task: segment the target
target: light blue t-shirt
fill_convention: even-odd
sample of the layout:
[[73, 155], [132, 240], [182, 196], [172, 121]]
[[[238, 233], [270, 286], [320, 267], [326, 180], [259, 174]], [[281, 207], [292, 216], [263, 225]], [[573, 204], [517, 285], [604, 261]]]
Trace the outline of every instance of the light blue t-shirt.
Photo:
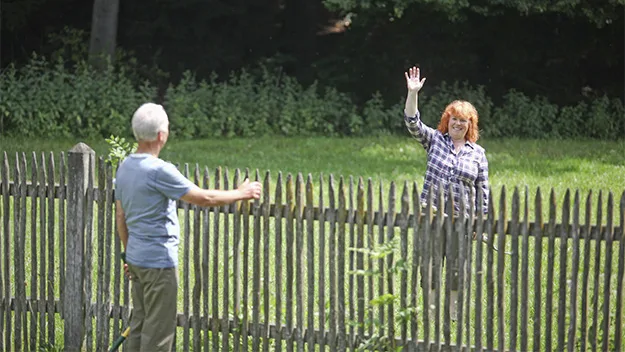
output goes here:
[[191, 189], [197, 186], [181, 174], [174, 165], [148, 154], [131, 154], [121, 164], [116, 174], [115, 187], [115, 199], [121, 201], [125, 215], [129, 236], [126, 249], [126, 261], [133, 265], [146, 268], [170, 268], [178, 265], [179, 225], [175, 200], [179, 199]]

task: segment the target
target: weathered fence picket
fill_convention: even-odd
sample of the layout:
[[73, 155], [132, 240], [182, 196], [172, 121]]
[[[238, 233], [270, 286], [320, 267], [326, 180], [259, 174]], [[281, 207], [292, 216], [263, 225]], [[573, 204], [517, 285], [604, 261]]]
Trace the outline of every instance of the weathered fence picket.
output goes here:
[[[258, 170], [252, 173], [216, 168], [213, 181], [209, 169], [182, 165], [183, 173], [205, 188], [232, 189], [248, 178], [263, 182], [262, 199], [209, 208], [178, 202], [181, 228], [179, 339], [174, 350], [346, 351], [365, 346], [371, 351], [403, 346], [408, 350], [450, 349], [499, 350], [623, 350], [623, 312], [625, 260], [625, 194], [599, 193], [596, 198], [569, 189], [559, 204], [553, 189], [544, 205], [540, 188], [532, 197], [528, 188], [492, 193], [486, 214], [480, 202], [464, 216], [455, 216], [453, 201], [445, 202], [443, 189], [429, 193], [429, 201], [421, 204], [417, 183], [374, 185], [371, 179], [296, 175], [278, 173], [274, 183], [270, 171], [261, 176]], [[57, 344], [68, 350], [103, 351], [128, 326], [131, 310], [129, 281], [124, 274], [115, 227], [114, 170], [102, 157], [96, 159], [88, 147], [80, 144], [66, 155], [17, 153], [11, 162], [6, 152], [0, 167], [0, 340], [0, 350], [32, 351]], [[63, 341], [56, 339], [59, 318], [63, 323]], [[463, 196], [457, 208], [466, 209]], [[451, 311], [452, 299], [457, 299], [455, 312]]]
[[[252, 302], [253, 310], [252, 314], [253, 338], [252, 350], [256, 351], [260, 351], [261, 338], [262, 334], [260, 327], [261, 297], [261, 280], [262, 273], [261, 258], [263, 250], [261, 243], [261, 219], [259, 215], [259, 211], [262, 206], [261, 204], [261, 200], [254, 200], [253, 213], [254, 224], [253, 229], [253, 275]], [[257, 176], [256, 180], [260, 179]], [[298, 306], [301, 306], [298, 301]]]
[[[202, 280], [200, 259], [201, 255], [201, 239], [202, 235], [200, 229], [202, 212], [198, 206], [193, 206], [193, 234], [192, 241], [187, 241], [193, 244], [193, 253], [192, 258], [194, 278], [192, 292], [192, 307], [193, 349], [199, 351], [201, 350], [201, 314], [200, 308], [201, 302], [202, 285], [201, 280]], [[197, 163], [194, 170], [193, 179], [195, 184], [200, 185], [200, 167]]]
[[2, 305], [2, 312], [5, 313], [0, 318], [4, 322], [1, 326], [5, 336], [2, 347], [9, 349], [11, 345], [12, 325], [11, 315], [13, 310], [10, 308], [11, 298], [10, 288], [11, 284], [9, 268], [10, 268], [10, 251], [11, 247], [10, 238], [10, 217], [11, 207], [9, 193], [9, 160], [6, 152], [4, 152], [3, 165], [0, 175], [2, 181], [3, 205], [3, 265], [4, 281]]
[[[220, 238], [218, 235], [220, 231], [220, 211], [219, 207], [213, 207], [213, 243], [212, 248], [213, 252], [212, 261], [212, 295], [211, 299], [212, 305], [212, 335], [213, 351], [218, 351], [219, 343], [219, 317], [219, 256], [219, 244]], [[221, 189], [222, 169], [218, 167], [215, 172], [214, 183], [214, 189]]]
[[[184, 241], [183, 246], [183, 254], [179, 261], [182, 267], [183, 307], [183, 314], [184, 318], [182, 323], [183, 331], [183, 339], [182, 344], [185, 351], [190, 349], [190, 299], [189, 295], [190, 283], [190, 268], [191, 246], [193, 245], [193, 241]], [[190, 239], [191, 229], [191, 221], [190, 210], [192, 205], [184, 201], [180, 201], [183, 215], [183, 221], [180, 225], [182, 231], [181, 236], [186, 239]], [[190, 172], [189, 165], [185, 164], [183, 171], [183, 175], [188, 178], [190, 178]]]
[[[377, 239], [377, 245], [380, 246], [386, 241], [385, 235], [384, 214], [384, 195], [382, 182], [379, 186], [378, 212], [376, 219], [378, 225], [377, 230], [378, 234]], [[385, 288], [384, 275], [382, 274], [386, 270], [384, 258], [380, 257], [377, 262], [380, 274], [379, 276], [378, 283], [378, 296], [384, 295], [386, 291]], [[382, 337], [386, 332], [385, 315], [386, 310], [384, 305], [380, 305], [378, 308], [378, 320], [380, 323], [379, 333]]]
[[[223, 248], [222, 266], [223, 274], [222, 303], [223, 304], [222, 308], [224, 313], [220, 322], [222, 329], [221, 333], [222, 335], [222, 350], [229, 346], [229, 330], [230, 332], [228, 309], [229, 311], [230, 285], [229, 281], [230, 277], [229, 263], [230, 259], [230, 247], [229, 240], [230, 236], [229, 232], [230, 226], [229, 216], [225, 216], [223, 220], [223, 235], [224, 239]], [[229, 173], [227, 168], [225, 168], [223, 176], [223, 190], [230, 190], [229, 179]], [[230, 211], [230, 205], [223, 205], [220, 212], [227, 213]], [[258, 180], [258, 175], [255, 176]], [[256, 224], [255, 226], [255, 232], [256, 230]], [[214, 235], [218, 236], [220, 235], [216, 234]]]
[[[31, 261], [31, 267], [37, 268], [38, 262], [37, 239], [37, 201], [31, 201], [30, 212], [30, 230], [31, 234], [30, 239]], [[27, 196], [35, 200], [38, 193], [39, 186], [38, 181], [38, 166], [36, 156], [37, 155], [33, 152], [31, 156], [31, 178], [33, 187]], [[30, 321], [30, 333], [29, 350], [35, 350], [36, 346], [37, 330], [37, 324], [38, 320], [36, 317], [35, 309], [29, 309], [31, 318]], [[32, 270], [30, 278], [30, 296], [33, 298], [37, 297], [37, 290], [38, 284], [37, 275], [37, 270]], [[33, 305], [38, 303], [36, 301]]]
[[616, 348], [621, 348], [622, 344], [624, 323], [623, 309], [623, 305], [625, 302], [625, 287], [624, 289], [625, 281], [625, 192], [623, 192], [620, 201], [619, 212], [621, 236], [620, 234], [619, 244], [617, 284], [615, 315], [615, 340], [614, 344]]
[[28, 332], [26, 298], [25, 261], [22, 255], [26, 250], [25, 244], [26, 234], [26, 214], [27, 204], [26, 200], [27, 194], [26, 175], [27, 171], [26, 166], [26, 153], [16, 154], [15, 175], [16, 179], [19, 179], [18, 192], [18, 197], [15, 198], [16, 202], [14, 212], [14, 228], [16, 229], [14, 235], [14, 264], [16, 304], [15, 315], [16, 320], [15, 329], [16, 340], [14, 345], [16, 351], [21, 351], [23, 347], [27, 350]]
[[84, 295], [83, 310], [83, 317], [86, 339], [86, 351], [93, 351], [93, 322], [92, 318], [94, 314], [92, 302], [93, 282], [93, 277], [92, 273], [93, 265], [93, 224], [94, 194], [95, 190], [94, 186], [95, 170], [95, 157], [89, 157], [87, 163], [87, 181], [85, 193], [85, 218], [84, 223], [85, 231], [82, 245], [84, 249], [83, 274], [84, 275], [83, 282]]
[[[270, 333], [270, 297], [271, 293], [270, 288], [270, 281], [271, 277], [269, 272], [270, 268], [270, 239], [271, 235], [270, 226], [270, 208], [271, 204], [270, 189], [271, 180], [270, 173], [267, 171], [264, 178], [263, 187], [265, 189], [260, 216], [262, 218], [263, 236], [263, 272], [262, 276], [263, 286], [263, 310], [264, 314], [263, 319], [262, 339], [263, 343], [263, 351], [269, 351]], [[312, 185], [311, 187], [311, 194], [312, 192]], [[311, 327], [315, 325], [308, 325]]]
[[[595, 257], [593, 283], [592, 310], [593, 317], [590, 329], [590, 344], [592, 349], [596, 350], [598, 346], [598, 335], [599, 331], [598, 327], [599, 323], [599, 295], [600, 297], [599, 288], [600, 271], [601, 255], [601, 249], [603, 240], [605, 240], [603, 231], [601, 231], [601, 226], [596, 226], [594, 236], [598, 241], [595, 242]], [[602, 221], [602, 193], [600, 192], [598, 197], [597, 216], [597, 225], [600, 225]]]
[[612, 254], [613, 250], [612, 246], [613, 242], [613, 196], [611, 192], [608, 195], [607, 212], [606, 216], [605, 237], [606, 253], [604, 269], [604, 282], [602, 288], [604, 293], [603, 306], [603, 319], [601, 323], [603, 335], [602, 338], [602, 350], [605, 351], [609, 349], [610, 335], [609, 327], [610, 325], [610, 296], [611, 292], [610, 287], [612, 264]]
[[325, 249], [326, 245], [325, 230], [324, 194], [323, 179], [323, 175], [320, 175], [318, 188], [319, 190], [319, 214], [318, 227], [319, 231], [318, 238], [318, 253], [319, 251], [318, 259], [318, 302], [319, 324], [320, 339], [319, 339], [318, 343], [320, 351], [324, 352], [327, 338], [325, 324], [326, 316], [325, 312], [326, 310], [325, 305], [326, 301], [325, 296], [325, 267], [327, 262], [326, 259]]
[[336, 206], [335, 183], [334, 176], [330, 174], [328, 187], [329, 209], [328, 209], [329, 233], [328, 235], [329, 239], [328, 243], [329, 249], [329, 323], [329, 346], [331, 350], [335, 350], [337, 345], [337, 308], [337, 295], [338, 291], [337, 286], [337, 259], [336, 255], [337, 241], [336, 233], [337, 234], [336, 224], [338, 219], [336, 211]]
[[294, 317], [293, 309], [295, 305], [293, 298], [294, 274], [294, 232], [294, 224], [295, 210], [293, 184], [292, 176], [289, 174], [286, 181], [286, 263], [286, 300], [285, 304], [286, 308], [286, 346], [287, 352], [292, 352], [294, 347], [294, 340], [295, 336], [294, 329]]
[[[411, 296], [410, 306], [413, 311], [412, 315], [416, 314], [417, 308], [417, 303], [419, 288], [419, 275], [421, 255], [420, 246], [416, 244], [421, 242], [420, 232], [421, 208], [419, 197], [419, 192], [416, 183], [413, 183], [411, 195], [413, 211], [412, 222], [410, 225], [412, 232], [412, 263], [411, 267], [412, 271], [410, 290]], [[412, 341], [418, 341], [419, 327], [417, 319], [411, 319], [411, 332], [410, 337]], [[372, 223], [370, 227], [374, 227]], [[371, 296], [373, 296], [373, 292], [371, 292]], [[372, 217], [372, 222], [375, 220]]]
[[[275, 219], [274, 223], [275, 243], [275, 288], [274, 292], [275, 296], [275, 309], [276, 335], [279, 337], [277, 341], [280, 341], [286, 333], [283, 327], [282, 305], [283, 291], [283, 272], [282, 268], [283, 264], [283, 241], [282, 237], [283, 229], [283, 200], [282, 202], [283, 187], [282, 172], [278, 173], [275, 191]], [[282, 343], [280, 342], [275, 344], [275, 351], [281, 352], [282, 348]]]
[[296, 331], [296, 344], [298, 352], [304, 351], [304, 289], [303, 285], [304, 269], [304, 223], [303, 225], [304, 213], [303, 176], [298, 172], [295, 187], [295, 241], [295, 279]]
[[523, 218], [520, 231], [521, 231], [522, 242], [521, 257], [521, 281], [520, 285], [521, 290], [520, 305], [520, 340], [519, 349], [522, 351], [528, 351], [528, 338], [529, 328], [528, 324], [529, 284], [529, 218], [529, 190], [527, 186], [525, 188], [525, 196], [523, 204]]
[[[565, 320], [566, 304], [567, 268], [567, 260], [568, 256], [567, 251], [567, 236], [568, 230], [567, 226], [562, 226], [560, 230], [560, 236], [559, 240], [560, 248], [559, 253], [560, 265], [558, 297], [558, 308], [557, 321], [558, 325], [557, 332], [557, 344], [556, 348], [561, 351], [565, 349]], [[562, 216], [563, 224], [568, 224], [570, 215], [570, 193], [567, 189], [564, 200], [562, 212]]]
[[[202, 236], [202, 285], [203, 299], [202, 301], [203, 317], [202, 321], [204, 337], [204, 346], [203, 344], [204, 351], [209, 352], [209, 338], [210, 324], [208, 320], [209, 314], [209, 294], [211, 291], [209, 290], [210, 274], [210, 265], [209, 261], [210, 255], [210, 213], [209, 208], [204, 207], [201, 212], [203, 229]], [[202, 185], [205, 189], [210, 187], [210, 176], [208, 168], [205, 167]], [[235, 349], [237, 345], [235, 341]]]
[[[583, 280], [581, 294], [581, 305], [580, 328], [581, 337], [579, 338], [580, 342], [580, 350], [587, 350], [588, 336], [588, 329], [587, 325], [588, 321], [588, 296], [590, 280]], [[591, 236], [591, 221], [591, 213], [592, 203], [591, 201], [592, 193], [589, 192], [586, 200], [585, 223], [584, 232], [588, 240]], [[587, 240], [584, 243], [584, 259], [582, 277], [587, 278], [589, 277], [590, 269], [590, 249], [591, 241]]]
[[340, 177], [339, 182], [338, 191], [337, 237], [337, 250], [335, 254], [337, 258], [337, 295], [336, 299], [337, 319], [337, 349], [341, 351], [345, 351], [347, 347], [346, 328], [346, 323], [345, 318], [346, 314], [345, 299], [345, 258], [346, 242], [345, 227], [347, 218], [346, 203], [344, 189], [344, 178]]
[[537, 226], [534, 226], [533, 230], [534, 244], [535, 242], [534, 255], [534, 316], [533, 333], [534, 348], [535, 350], [539, 341], [541, 341], [542, 301], [542, 292], [540, 283], [542, 282], [541, 276], [542, 264], [542, 247], [543, 242], [542, 235], [543, 224], [542, 213], [542, 195], [539, 187], [536, 192], [535, 203], [535, 222]]
[[[41, 167], [38, 173], [38, 191], [36, 196], [39, 202], [39, 255], [40, 259], [39, 266], [39, 273], [40, 286], [39, 297], [37, 307], [39, 319], [39, 336], [38, 340], [40, 345], [46, 342], [46, 333], [45, 329], [46, 319], [46, 300], [47, 278], [46, 271], [47, 260], [46, 255], [47, 251], [46, 222], [47, 217], [46, 212], [46, 173], [45, 154], [41, 153]], [[37, 203], [34, 199], [32, 203]], [[36, 218], [33, 222], [37, 222]]]
[[577, 285], [579, 269], [580, 252], [579, 245], [579, 216], [580, 198], [579, 193], [576, 190], [573, 207], [573, 220], [571, 230], [573, 237], [572, 239], [573, 245], [570, 292], [572, 293], [570, 296], [569, 317], [569, 326], [567, 336], [568, 343], [567, 348], [568, 351], [573, 351], [575, 347], [575, 340], [577, 321]]

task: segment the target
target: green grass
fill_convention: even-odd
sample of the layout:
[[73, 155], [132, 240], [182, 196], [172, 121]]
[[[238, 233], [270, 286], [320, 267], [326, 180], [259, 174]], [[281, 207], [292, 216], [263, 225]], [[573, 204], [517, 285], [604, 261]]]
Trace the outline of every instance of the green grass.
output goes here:
[[[305, 179], [310, 174], [316, 183], [323, 174], [327, 186], [328, 175], [333, 174], [337, 181], [343, 175], [349, 183], [349, 176], [354, 176], [356, 184], [361, 176], [365, 182], [371, 178], [375, 189], [381, 182], [387, 198], [389, 184], [394, 181], [398, 187], [398, 198], [406, 181], [410, 187], [414, 181], [421, 188], [426, 165], [426, 154], [423, 147], [407, 135], [363, 138], [284, 137], [241, 138], [196, 140], [179, 140], [173, 135], [161, 153], [161, 158], [183, 165], [188, 162], [192, 174], [196, 163], [203, 171], [206, 166], [212, 179], [216, 167], [228, 168], [231, 181], [236, 169], [259, 170], [262, 179], [268, 170], [272, 178], [272, 196], [278, 172], [295, 176], [301, 172]], [[534, 200], [537, 189], [541, 190], [543, 202], [542, 216], [547, 219], [549, 194], [553, 190], [558, 204], [557, 219], [561, 217], [561, 204], [567, 190], [580, 192], [580, 201], [584, 206], [588, 192], [593, 191], [593, 222], [599, 191], [603, 196], [603, 207], [608, 203], [608, 192], [612, 192], [617, 205], [625, 189], [625, 140], [615, 141], [587, 140], [552, 140], [486, 139], [479, 142], [485, 147], [489, 161], [491, 187], [495, 208], [499, 207], [501, 191], [505, 185], [508, 212], [514, 188], [518, 187], [522, 199], [527, 187], [531, 204], [529, 208], [530, 218], [534, 218]], [[37, 140], [0, 137], [0, 150], [7, 152], [11, 161], [15, 156], [15, 152], [27, 152], [27, 161], [31, 159], [31, 150], [37, 153], [54, 151], [56, 155], [62, 151], [66, 152], [81, 140]], [[91, 146], [99, 156], [106, 156], [108, 147], [104, 139], [84, 142]]]
[[[241, 138], [200, 140], [177, 140], [174, 135], [161, 153], [161, 157], [174, 163], [207, 166], [211, 171], [220, 166], [230, 169], [258, 169], [262, 174], [268, 169], [274, 176], [278, 172], [311, 174], [315, 181], [320, 175], [349, 176], [371, 178], [375, 184], [381, 182], [388, 184], [393, 181], [400, 185], [406, 182], [421, 184], [425, 170], [426, 154], [421, 145], [408, 136], [396, 136], [361, 138], [288, 137], [267, 137], [248, 139]], [[504, 184], [507, 189], [528, 186], [532, 193], [539, 187], [545, 192], [553, 188], [557, 196], [562, 197], [567, 189], [578, 190], [584, 194], [588, 191], [614, 191], [618, 197], [625, 188], [625, 141], [573, 140], [519, 140], [507, 139], [495, 140], [488, 139], [479, 142], [485, 147], [489, 161], [491, 188], [498, 192]], [[14, 158], [15, 152], [56, 152], [67, 151], [80, 140], [37, 140], [0, 137], [0, 150], [7, 152], [10, 158]], [[86, 141], [99, 155], [106, 156], [107, 146], [104, 140]]]
[[[298, 173], [311, 174], [315, 183], [322, 173], [325, 178], [332, 173], [335, 177], [352, 175], [372, 179], [377, 194], [377, 186], [381, 181], [387, 193], [389, 183], [394, 181], [399, 185], [398, 198], [404, 182], [421, 184], [425, 168], [425, 153], [419, 144], [408, 136], [373, 138], [284, 138], [280, 137], [249, 139], [227, 139], [180, 141], [172, 138], [161, 154], [162, 158], [180, 164], [189, 163], [192, 168], [197, 162], [201, 167], [208, 166], [212, 178], [216, 166], [228, 167], [231, 179], [235, 168], [259, 169], [261, 176], [269, 169], [274, 184], [279, 170], [285, 175]], [[588, 191], [594, 190], [593, 209], [595, 209], [598, 190], [604, 192], [603, 204], [608, 201], [605, 192], [613, 191], [617, 204], [625, 188], [625, 141], [528, 141], [527, 140], [484, 140], [482, 144], [486, 149], [490, 164], [490, 180], [497, 206], [501, 188], [505, 185], [508, 199], [512, 197], [512, 188], [517, 187], [529, 187], [531, 203], [537, 186], [541, 188], [543, 199], [543, 214], [547, 212], [548, 191], [555, 190], [559, 219], [562, 199], [567, 189], [579, 190], [583, 202]], [[15, 152], [59, 152], [69, 150], [77, 141], [18, 140], [0, 137], [0, 150], [7, 152], [12, 163]], [[105, 156], [107, 144], [103, 141], [86, 141], [100, 155]], [[543, 286], [547, 257], [546, 240], [543, 244]], [[531, 283], [533, 264], [533, 245], [531, 245], [529, 262]], [[183, 235], [180, 251], [182, 273], [185, 239]], [[559, 259], [556, 254], [554, 271], [556, 279], [559, 274]], [[27, 254], [30, 250], [30, 233], [27, 233]], [[558, 283], [554, 287], [554, 302], [557, 298]], [[223, 282], [223, 271], [219, 269], [220, 286]], [[510, 283], [509, 270], [506, 275], [506, 288]], [[182, 290], [179, 299], [179, 312], [182, 308]], [[506, 269], [510, 269], [510, 258], [506, 258]], [[221, 313], [223, 298], [220, 292], [219, 299]], [[177, 343], [182, 343], [182, 336], [179, 332]], [[223, 238], [219, 250], [222, 259]], [[613, 283], [610, 288], [615, 291], [617, 286]], [[30, 220], [30, 206], [26, 214]], [[181, 278], [181, 289], [186, 278]], [[272, 242], [270, 251], [276, 250]], [[555, 329], [552, 336], [555, 342], [556, 333]], [[272, 199], [275, 185], [272, 183]], [[180, 219], [184, 231], [184, 219]], [[530, 288], [530, 300], [534, 297]], [[189, 277], [191, 287], [194, 279]], [[614, 219], [618, 226], [619, 217]], [[27, 270], [26, 279], [31, 276]], [[275, 313], [271, 307], [272, 319]], [[26, 158], [30, 163], [30, 153]], [[510, 246], [510, 238], [505, 241]], [[530, 210], [533, 219], [532, 203]], [[326, 244], [326, 257], [329, 250]], [[57, 334], [60, 327], [57, 322]], [[324, 186], [327, 193], [327, 182]], [[594, 267], [591, 263], [591, 274]]]

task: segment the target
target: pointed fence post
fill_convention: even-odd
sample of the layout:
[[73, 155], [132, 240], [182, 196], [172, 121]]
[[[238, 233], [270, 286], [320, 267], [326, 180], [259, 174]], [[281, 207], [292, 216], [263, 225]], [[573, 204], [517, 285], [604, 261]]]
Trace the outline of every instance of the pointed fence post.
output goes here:
[[84, 330], [85, 314], [85, 291], [84, 286], [85, 282], [84, 263], [85, 242], [86, 192], [89, 179], [94, 177], [93, 167], [96, 153], [87, 145], [83, 143], [78, 143], [68, 152], [67, 213], [67, 219], [65, 264], [65, 284], [62, 302], [64, 321], [64, 341], [65, 351], [82, 351], [85, 334]]

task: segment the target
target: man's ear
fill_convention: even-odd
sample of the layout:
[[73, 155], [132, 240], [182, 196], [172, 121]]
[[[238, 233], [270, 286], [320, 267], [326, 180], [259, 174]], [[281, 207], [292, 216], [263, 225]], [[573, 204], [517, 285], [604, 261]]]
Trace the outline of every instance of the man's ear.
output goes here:
[[160, 143], [161, 142], [165, 140], [167, 135], [165, 134], [168, 132], [160, 131], [157, 134], [157, 139]]

